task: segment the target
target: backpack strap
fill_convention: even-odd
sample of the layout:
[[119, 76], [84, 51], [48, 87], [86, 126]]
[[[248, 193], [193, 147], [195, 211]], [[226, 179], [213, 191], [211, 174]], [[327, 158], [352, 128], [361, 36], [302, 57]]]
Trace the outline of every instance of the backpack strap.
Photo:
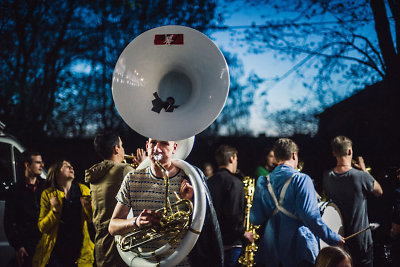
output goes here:
[[270, 178], [269, 174], [266, 178], [267, 180], [267, 187], [276, 207], [272, 214], [272, 217], [280, 211], [289, 217], [296, 220], [299, 220], [299, 218], [287, 210], [282, 206], [285, 195], [288, 187], [294, 176], [294, 174], [289, 178], [288, 178], [282, 188], [279, 199], [279, 203], [274, 192], [272, 186], [270, 182]]

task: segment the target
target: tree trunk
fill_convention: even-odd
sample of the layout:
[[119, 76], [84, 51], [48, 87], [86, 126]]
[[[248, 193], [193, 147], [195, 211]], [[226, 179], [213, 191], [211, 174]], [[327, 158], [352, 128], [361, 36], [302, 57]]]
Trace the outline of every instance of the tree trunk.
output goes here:
[[371, 0], [370, 4], [373, 12], [375, 23], [375, 28], [377, 35], [382, 56], [385, 64], [386, 76], [388, 78], [390, 78], [397, 74], [400, 66], [399, 57], [395, 49], [389, 23], [385, 6], [384, 0]]

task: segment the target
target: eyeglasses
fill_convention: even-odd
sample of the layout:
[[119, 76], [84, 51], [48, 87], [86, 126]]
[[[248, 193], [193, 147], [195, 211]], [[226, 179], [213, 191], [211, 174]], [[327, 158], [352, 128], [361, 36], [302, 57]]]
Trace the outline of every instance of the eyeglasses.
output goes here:
[[61, 167], [70, 168], [68, 169], [73, 169], [73, 166], [65, 164]]

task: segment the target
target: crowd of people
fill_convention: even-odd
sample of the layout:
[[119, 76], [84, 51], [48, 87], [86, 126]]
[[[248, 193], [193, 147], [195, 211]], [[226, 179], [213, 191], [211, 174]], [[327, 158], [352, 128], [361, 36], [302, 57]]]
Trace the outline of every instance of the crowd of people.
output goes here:
[[[196, 244], [177, 266], [241, 266], [239, 258], [248, 244], [258, 244], [254, 266], [315, 266], [319, 267], [372, 266], [374, 262], [372, 233], [368, 216], [367, 197], [380, 197], [383, 193], [381, 185], [367, 170], [361, 156], [357, 160], [358, 164], [354, 166], [352, 141], [343, 135], [332, 139], [332, 152], [337, 164], [323, 174], [323, 188], [328, 199], [337, 205], [342, 217], [343, 229], [337, 233], [331, 230], [322, 218], [316, 191], [311, 177], [299, 170], [299, 148], [293, 140], [286, 138], [277, 139], [272, 148], [266, 150], [263, 162], [255, 171], [256, 182], [250, 214], [245, 214], [245, 201], [242, 177], [238, 174], [239, 152], [232, 146], [222, 145], [215, 150], [216, 169], [208, 162], [203, 166], [204, 174], [196, 168], [205, 186], [206, 210], [202, 230], [188, 229], [198, 236]], [[148, 163], [136, 168], [124, 162], [125, 153], [121, 137], [113, 132], [102, 132], [95, 135], [94, 146], [102, 161], [85, 170], [85, 183], [77, 182], [71, 161], [62, 158], [49, 167], [46, 180], [40, 178], [44, 165], [41, 153], [26, 151], [23, 155], [24, 174], [11, 189], [5, 207], [4, 227], [8, 241], [15, 250], [15, 257], [9, 266], [127, 266], [128, 259], [118, 252], [115, 236], [158, 226], [163, 223], [166, 201], [170, 205], [193, 202], [196, 197], [189, 175], [173, 161], [178, 148], [178, 142], [148, 139], [145, 145], [147, 149], [138, 149], [134, 158], [139, 163]], [[157, 249], [171, 241], [161, 237], [140, 247], [139, 254], [148, 253], [155, 255], [153, 260], [158, 261], [165, 258], [165, 253], [173, 253], [184, 237], [178, 234], [167, 250], [158, 254]], [[393, 252], [400, 250], [400, 187], [395, 190], [390, 234]], [[259, 232], [260, 238], [246, 228], [244, 221], [247, 215], [253, 225], [261, 225]], [[320, 250], [320, 240], [330, 245]], [[399, 263], [398, 258], [393, 256], [393, 266]], [[168, 192], [166, 196], [166, 176], [168, 181]], [[191, 204], [182, 210], [191, 210]], [[400, 182], [400, 170], [397, 175]]]

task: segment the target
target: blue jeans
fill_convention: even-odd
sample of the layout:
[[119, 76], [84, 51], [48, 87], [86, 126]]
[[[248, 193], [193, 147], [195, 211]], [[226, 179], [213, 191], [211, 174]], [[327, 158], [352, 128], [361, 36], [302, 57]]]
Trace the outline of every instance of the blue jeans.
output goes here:
[[241, 265], [238, 262], [241, 252], [241, 247], [235, 247], [224, 251], [224, 266], [227, 267], [237, 267]]

